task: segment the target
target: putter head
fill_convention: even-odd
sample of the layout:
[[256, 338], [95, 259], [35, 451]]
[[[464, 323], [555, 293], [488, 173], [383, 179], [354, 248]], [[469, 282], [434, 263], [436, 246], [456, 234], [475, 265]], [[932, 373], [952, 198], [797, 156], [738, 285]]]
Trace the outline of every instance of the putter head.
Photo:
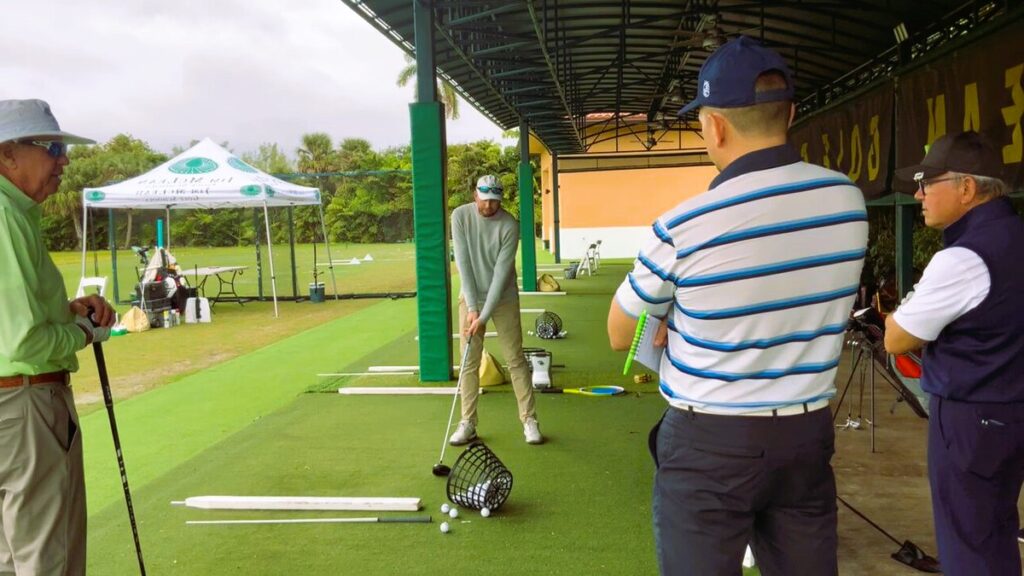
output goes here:
[[941, 566], [938, 560], [926, 554], [915, 544], [907, 539], [899, 550], [891, 555], [892, 558], [919, 571], [929, 573], [941, 573]]
[[451, 470], [449, 466], [439, 463], [434, 465], [432, 469], [432, 475], [439, 477], [446, 477], [450, 475]]

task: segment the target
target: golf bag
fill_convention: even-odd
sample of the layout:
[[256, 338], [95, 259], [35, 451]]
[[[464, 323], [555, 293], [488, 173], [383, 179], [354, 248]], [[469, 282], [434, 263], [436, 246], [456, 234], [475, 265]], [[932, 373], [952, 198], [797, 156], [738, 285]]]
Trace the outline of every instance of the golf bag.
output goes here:
[[132, 247], [146, 267], [141, 271], [139, 283], [135, 286], [135, 299], [141, 309], [158, 318], [163, 311], [172, 310], [185, 311], [188, 298], [198, 296], [197, 290], [189, 287], [186, 279], [179, 274], [180, 270], [173, 256], [166, 249], [158, 248], [156, 254], [148, 258], [149, 247]]
[[863, 336], [871, 350], [871, 360], [882, 376], [899, 394], [897, 402], [905, 402], [915, 414], [923, 418], [928, 418], [928, 396], [920, 386], [921, 368], [921, 361], [919, 357], [911, 353], [895, 355], [888, 354], [884, 347], [885, 322], [881, 314], [873, 306], [855, 311], [851, 316], [851, 328], [860, 332]]

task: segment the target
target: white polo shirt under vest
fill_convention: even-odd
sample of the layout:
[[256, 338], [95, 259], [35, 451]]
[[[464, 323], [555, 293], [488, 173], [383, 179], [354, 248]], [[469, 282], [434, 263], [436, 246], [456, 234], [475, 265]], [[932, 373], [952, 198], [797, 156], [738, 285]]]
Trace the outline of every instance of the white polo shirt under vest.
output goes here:
[[617, 291], [615, 299], [625, 312], [637, 318], [642, 311], [669, 319], [669, 343], [660, 365], [660, 391], [673, 406], [726, 414], [741, 414], [818, 401], [835, 396], [834, 380], [842, 348], [843, 336], [859, 285], [868, 232], [865, 204], [861, 191], [842, 173], [803, 162], [790, 146], [781, 146], [755, 151], [736, 160], [714, 179], [709, 190], [676, 206], [657, 219], [630, 272]]

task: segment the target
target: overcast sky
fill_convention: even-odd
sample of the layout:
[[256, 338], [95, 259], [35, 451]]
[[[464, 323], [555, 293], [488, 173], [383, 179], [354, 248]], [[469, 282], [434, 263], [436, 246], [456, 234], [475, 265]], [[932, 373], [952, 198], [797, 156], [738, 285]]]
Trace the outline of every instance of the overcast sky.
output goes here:
[[[394, 81], [405, 62], [401, 51], [340, 0], [4, 0], [0, 29], [0, 98], [41, 98], [49, 102], [63, 129], [103, 142], [124, 131], [164, 152], [207, 136], [218, 142], [227, 141], [237, 154], [255, 150], [260, 143], [274, 142], [293, 159], [302, 134], [322, 130], [337, 142], [346, 137], [366, 138], [377, 148], [409, 143], [408, 103], [414, 98], [412, 84], [400, 89]], [[460, 102], [461, 119], [447, 122], [449, 143], [500, 138], [501, 130], [465, 102]]]

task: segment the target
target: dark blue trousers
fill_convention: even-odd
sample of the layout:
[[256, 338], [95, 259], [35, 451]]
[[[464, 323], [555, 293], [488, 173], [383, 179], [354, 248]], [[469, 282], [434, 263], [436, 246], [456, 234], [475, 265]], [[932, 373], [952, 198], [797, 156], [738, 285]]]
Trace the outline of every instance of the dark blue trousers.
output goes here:
[[1019, 526], [1018, 501], [1024, 479], [1024, 404], [983, 404], [952, 401], [933, 396], [930, 405], [928, 459], [935, 528], [941, 565], [946, 576], [1000, 576], [1021, 574], [1021, 561], [1017, 538]]
[[651, 451], [657, 465], [653, 498], [654, 531], [660, 571], [665, 576], [740, 576], [744, 548], [749, 542], [763, 576], [834, 576], [837, 572], [837, 522], [835, 481], [830, 462], [834, 449], [834, 429], [828, 408], [798, 415], [778, 417], [720, 416], [669, 409], [650, 435]]

